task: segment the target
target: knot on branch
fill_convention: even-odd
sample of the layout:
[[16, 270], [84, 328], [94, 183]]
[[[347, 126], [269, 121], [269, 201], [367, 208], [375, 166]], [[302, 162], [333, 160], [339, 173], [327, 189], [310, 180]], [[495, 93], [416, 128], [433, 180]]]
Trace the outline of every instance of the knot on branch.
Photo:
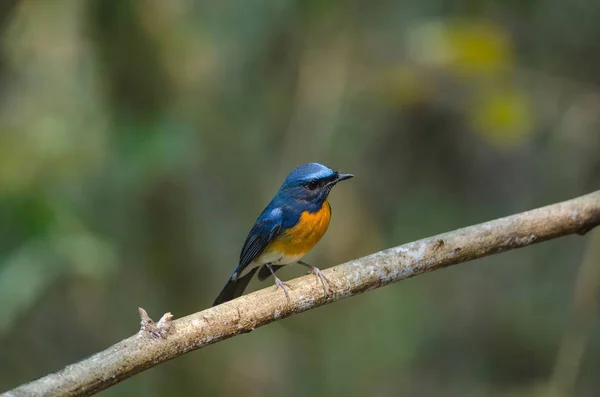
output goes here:
[[165, 339], [172, 325], [173, 315], [169, 312], [164, 314], [157, 323], [154, 322], [143, 308], [139, 307], [138, 310], [140, 315], [141, 321], [141, 325], [140, 330], [138, 334], [144, 334], [149, 336], [155, 338]]

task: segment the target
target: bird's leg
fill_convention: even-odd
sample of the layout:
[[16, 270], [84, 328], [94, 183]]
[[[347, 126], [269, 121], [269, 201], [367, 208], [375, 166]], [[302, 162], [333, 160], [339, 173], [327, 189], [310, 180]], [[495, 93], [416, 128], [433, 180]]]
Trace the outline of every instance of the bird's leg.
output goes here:
[[270, 264], [265, 264], [265, 266], [269, 269], [271, 273], [274, 278], [276, 287], [277, 288], [281, 287], [284, 292], [287, 299], [289, 302], [289, 296], [287, 288], [292, 288], [289, 284], [282, 281], [275, 275], [275, 272]]
[[317, 284], [321, 281], [325, 295], [329, 295], [329, 290], [328, 285], [332, 284], [320, 270], [316, 267], [306, 263], [302, 261], [298, 261], [297, 263], [306, 267], [310, 269], [313, 274], [315, 275]]

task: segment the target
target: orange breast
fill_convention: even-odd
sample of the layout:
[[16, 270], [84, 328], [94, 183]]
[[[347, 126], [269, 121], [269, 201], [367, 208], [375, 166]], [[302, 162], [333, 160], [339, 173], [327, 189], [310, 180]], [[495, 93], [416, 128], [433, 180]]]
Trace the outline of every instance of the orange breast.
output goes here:
[[291, 256], [304, 254], [311, 250], [320, 240], [327, 230], [331, 216], [331, 207], [326, 200], [319, 211], [313, 213], [303, 212], [297, 225], [283, 233], [270, 244], [267, 251], [272, 251], [284, 253]]

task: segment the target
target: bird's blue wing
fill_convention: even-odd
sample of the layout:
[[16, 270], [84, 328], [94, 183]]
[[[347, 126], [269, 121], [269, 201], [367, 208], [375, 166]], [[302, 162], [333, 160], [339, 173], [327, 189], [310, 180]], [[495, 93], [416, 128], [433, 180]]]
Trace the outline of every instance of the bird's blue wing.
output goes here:
[[259, 217], [251, 230], [243, 246], [240, 257], [240, 262], [237, 271], [238, 275], [257, 257], [261, 254], [268, 245], [281, 231], [283, 220], [283, 211], [279, 208], [268, 209]]
[[244, 275], [241, 274], [247, 266], [257, 257], [261, 254], [268, 245], [281, 231], [283, 223], [283, 212], [281, 208], [273, 208], [269, 205], [259, 217], [248, 235], [241, 252], [239, 265], [231, 276], [213, 304], [214, 306], [233, 299], [242, 295], [245, 289], [258, 269], [258, 266], [251, 269]]

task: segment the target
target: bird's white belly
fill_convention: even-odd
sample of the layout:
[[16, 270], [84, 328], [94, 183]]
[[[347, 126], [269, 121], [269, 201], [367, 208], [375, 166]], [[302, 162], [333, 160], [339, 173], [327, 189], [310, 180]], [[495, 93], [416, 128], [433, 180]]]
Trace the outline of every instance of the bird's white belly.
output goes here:
[[242, 277], [247, 274], [250, 270], [254, 268], [259, 267], [265, 264], [284, 265], [295, 263], [301, 259], [306, 254], [294, 255], [286, 255], [282, 253], [272, 252], [264, 252], [253, 260], [241, 273], [238, 277]]
[[294, 263], [301, 259], [305, 254], [287, 255], [282, 253], [274, 252], [263, 252], [261, 255], [254, 259], [252, 263], [253, 265], [258, 266], [269, 263], [270, 264], [279, 264], [283, 265], [290, 264]]

